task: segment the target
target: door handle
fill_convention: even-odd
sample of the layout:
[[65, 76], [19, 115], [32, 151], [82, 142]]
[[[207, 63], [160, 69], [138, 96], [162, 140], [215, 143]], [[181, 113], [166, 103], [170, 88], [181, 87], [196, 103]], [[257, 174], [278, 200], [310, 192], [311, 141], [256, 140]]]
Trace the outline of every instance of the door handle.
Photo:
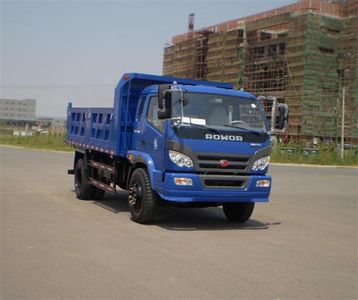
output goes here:
[[138, 134], [142, 132], [138, 129], [134, 129], [133, 131], [134, 133], [138, 133]]

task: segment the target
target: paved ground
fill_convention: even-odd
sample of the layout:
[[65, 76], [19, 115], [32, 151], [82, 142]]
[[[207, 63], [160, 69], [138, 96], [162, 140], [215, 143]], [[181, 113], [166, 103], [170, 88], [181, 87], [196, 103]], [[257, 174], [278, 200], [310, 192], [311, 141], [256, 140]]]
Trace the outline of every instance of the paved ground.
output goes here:
[[125, 193], [121, 193], [117, 200], [107, 196], [103, 204], [75, 199], [72, 184], [72, 177], [65, 174], [72, 161], [72, 154], [6, 148], [1, 148], [1, 260], [1, 299], [159, 299], [185, 298], [198, 299], [236, 299], [240, 298], [263, 299], [357, 299], [357, 187], [358, 169], [340, 168], [322, 168], [273, 166], [270, 173], [275, 177], [271, 203], [257, 205], [252, 221], [244, 226], [233, 225], [226, 222], [220, 208], [198, 209], [165, 209], [155, 225], [143, 226], [130, 221], [125, 201]]

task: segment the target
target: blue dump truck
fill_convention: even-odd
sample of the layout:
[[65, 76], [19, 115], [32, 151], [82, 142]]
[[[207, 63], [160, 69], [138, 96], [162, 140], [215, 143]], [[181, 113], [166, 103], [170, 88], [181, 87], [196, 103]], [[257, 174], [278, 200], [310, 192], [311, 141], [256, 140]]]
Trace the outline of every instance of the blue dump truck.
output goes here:
[[80, 199], [101, 199], [106, 191], [114, 193], [120, 188], [128, 191], [128, 204], [132, 220], [141, 223], [153, 222], [157, 206], [170, 205], [190, 207], [223, 206], [223, 212], [227, 219], [233, 222], [245, 222], [250, 218], [256, 202], [268, 202], [271, 186], [271, 177], [267, 175], [270, 157], [270, 134], [276, 130], [283, 130], [287, 122], [288, 112], [287, 106], [273, 101], [270, 127], [261, 100], [271, 100], [267, 98], [257, 98], [252, 94], [234, 89], [231, 84], [134, 73], [123, 75], [116, 88], [113, 108], [78, 108], [68, 104], [66, 142], [75, 148], [73, 168], [67, 172], [74, 175], [75, 196]]

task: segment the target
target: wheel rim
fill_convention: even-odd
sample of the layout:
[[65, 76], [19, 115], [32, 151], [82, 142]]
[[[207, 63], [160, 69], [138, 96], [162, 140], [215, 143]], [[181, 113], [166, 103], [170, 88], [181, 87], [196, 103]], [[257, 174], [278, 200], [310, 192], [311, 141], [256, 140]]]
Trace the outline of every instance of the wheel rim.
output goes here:
[[140, 211], [142, 202], [142, 189], [138, 182], [134, 182], [131, 186], [129, 190], [128, 198], [128, 202], [131, 209], [137, 213]]

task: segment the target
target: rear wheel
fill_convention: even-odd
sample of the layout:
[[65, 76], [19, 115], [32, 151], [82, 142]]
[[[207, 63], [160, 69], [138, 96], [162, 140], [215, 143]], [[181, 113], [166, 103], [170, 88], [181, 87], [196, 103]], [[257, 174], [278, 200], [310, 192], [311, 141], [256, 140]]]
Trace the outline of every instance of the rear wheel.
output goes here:
[[82, 158], [77, 161], [74, 174], [74, 183], [75, 191], [77, 198], [84, 200], [94, 199], [96, 200], [100, 200], [103, 198], [105, 191], [98, 188], [94, 186], [89, 183], [87, 173], [86, 175], [85, 162]]
[[94, 192], [94, 188], [93, 186], [89, 184], [88, 179], [85, 168], [85, 162], [82, 158], [77, 161], [74, 174], [74, 183], [75, 191], [77, 198], [85, 200], [91, 199], [92, 196]]
[[94, 192], [92, 198], [95, 200], [102, 200], [104, 197], [105, 191], [96, 187], [94, 187]]
[[131, 214], [133, 221], [140, 223], [147, 223], [151, 222], [154, 218], [155, 210], [157, 203], [157, 196], [151, 188], [149, 178], [146, 169], [138, 168], [132, 173], [129, 185], [128, 200], [129, 210]]
[[247, 221], [251, 216], [254, 209], [255, 203], [253, 202], [242, 202], [240, 203], [224, 203], [223, 206], [223, 210], [225, 215], [228, 220], [232, 222], [243, 223]]

